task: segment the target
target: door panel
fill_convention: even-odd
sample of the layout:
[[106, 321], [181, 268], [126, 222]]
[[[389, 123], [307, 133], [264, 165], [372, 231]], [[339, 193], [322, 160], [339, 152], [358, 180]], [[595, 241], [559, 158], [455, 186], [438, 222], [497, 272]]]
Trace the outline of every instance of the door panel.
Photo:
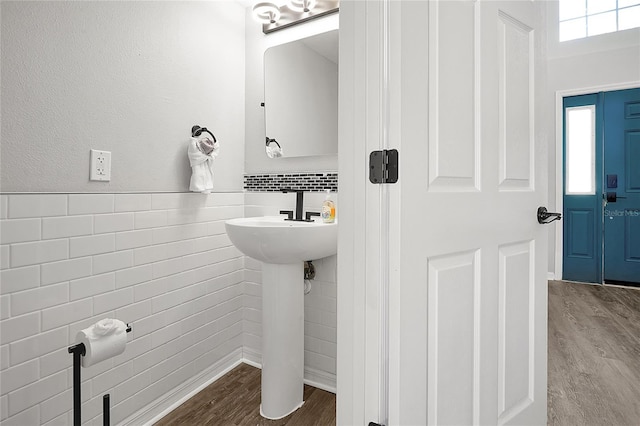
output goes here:
[[426, 304], [428, 308], [428, 317], [427, 324], [429, 353], [427, 361], [428, 369], [428, 420], [430, 424], [447, 425], [473, 424], [476, 401], [478, 395], [474, 388], [478, 373], [476, 361], [479, 353], [478, 342], [475, 337], [474, 328], [479, 301], [476, 297], [480, 280], [479, 271], [479, 251], [464, 252], [432, 257], [427, 262], [428, 278], [427, 282], [428, 290]]
[[595, 221], [594, 216], [594, 211], [591, 209], [568, 209], [566, 218], [567, 224], [568, 248], [566, 256], [573, 258], [583, 258], [592, 260], [595, 259], [594, 254], [595, 239], [594, 230]]
[[[627, 192], [640, 192], [640, 165], [637, 160], [640, 159], [640, 130], [638, 131], [628, 131], [625, 135], [625, 141], [627, 153], [625, 157], [625, 169], [627, 176]], [[640, 118], [640, 114], [634, 115], [629, 114], [626, 119], [635, 118]]]
[[533, 61], [533, 29], [500, 9], [498, 15], [498, 51], [499, 65], [498, 70], [499, 92], [498, 102], [499, 106], [499, 140], [500, 172], [499, 190], [531, 190], [533, 182], [532, 176], [533, 168], [533, 119], [532, 96], [534, 88]]
[[[640, 262], [640, 211], [636, 210], [625, 210], [625, 253], [624, 260], [627, 262]], [[637, 276], [633, 278], [638, 278]]]
[[[601, 94], [577, 96], [563, 99], [564, 113], [564, 151], [565, 165], [563, 169], [563, 227], [563, 279], [573, 281], [602, 283], [602, 244], [601, 240], [602, 230], [602, 162], [602, 119], [598, 112], [602, 107]], [[591, 105], [596, 105], [592, 115], [593, 125], [593, 136], [595, 140], [593, 171], [595, 173], [593, 194], [568, 194], [567, 187], [568, 172], [567, 161], [568, 152], [567, 145], [567, 109]]]
[[503, 245], [499, 249], [499, 331], [498, 374], [499, 410], [498, 423], [503, 423], [532, 404], [534, 400], [533, 387], [535, 383], [533, 357], [534, 347], [533, 333], [535, 329], [535, 260], [534, 256], [535, 250], [534, 241]]
[[640, 283], [640, 122], [640, 88], [620, 91], [604, 93], [604, 175], [617, 175], [617, 188], [607, 188], [607, 192], [616, 192], [617, 198], [616, 202], [608, 202], [605, 208], [604, 221], [604, 281], [619, 281]]
[[391, 115], [391, 143], [397, 143], [401, 157], [399, 183], [389, 188], [400, 207], [391, 210], [391, 221], [400, 224], [398, 234], [391, 237], [399, 249], [399, 270], [390, 286], [390, 377], [391, 389], [390, 424], [543, 424], [546, 420], [546, 228], [536, 222], [536, 208], [544, 204], [546, 185], [546, 148], [536, 144], [538, 133], [544, 126], [536, 109], [538, 74], [544, 67], [537, 48], [541, 2], [521, 1], [498, 2], [469, 0], [453, 2], [392, 2], [391, 46], [399, 46], [401, 57], [390, 64], [392, 106], [397, 104], [399, 112]]
[[[428, 80], [431, 106], [428, 112], [429, 140], [434, 142], [429, 144], [429, 176], [428, 187], [430, 191], [464, 191], [477, 189], [477, 167], [479, 136], [476, 131], [476, 124], [479, 116], [475, 76], [475, 71], [478, 64], [475, 60], [475, 43], [473, 37], [460, 37], [450, 28], [465, 28], [470, 34], [476, 34], [475, 3], [470, 1], [458, 2], [432, 2], [428, 18], [428, 36], [425, 41], [428, 45]], [[451, 70], [456, 70], [458, 79], [451, 78]]]

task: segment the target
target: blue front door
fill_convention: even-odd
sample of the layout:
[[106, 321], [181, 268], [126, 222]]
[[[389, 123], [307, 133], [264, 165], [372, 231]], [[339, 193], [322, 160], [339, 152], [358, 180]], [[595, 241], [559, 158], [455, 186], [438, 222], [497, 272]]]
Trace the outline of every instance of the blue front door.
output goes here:
[[563, 279], [597, 283], [607, 282], [640, 283], [640, 89], [625, 90], [564, 98], [564, 167]]
[[604, 176], [606, 203], [604, 211], [604, 282], [621, 282], [640, 283], [640, 88], [621, 91], [604, 93]]

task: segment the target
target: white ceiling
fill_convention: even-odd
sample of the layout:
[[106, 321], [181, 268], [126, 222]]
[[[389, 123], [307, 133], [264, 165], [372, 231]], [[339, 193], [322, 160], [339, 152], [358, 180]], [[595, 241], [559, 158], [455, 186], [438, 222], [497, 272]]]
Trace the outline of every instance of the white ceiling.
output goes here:
[[247, 8], [245, 7], [253, 6], [254, 2], [253, 0], [235, 0], [236, 2], [240, 4], [244, 7]]
[[[267, 1], [265, 0], [233, 0], [240, 4], [244, 6], [245, 8], [251, 6], [251, 7], [255, 4], [262, 1]], [[268, 1], [277, 5], [281, 7], [287, 3], [287, 1], [285, 0], [268, 0]]]

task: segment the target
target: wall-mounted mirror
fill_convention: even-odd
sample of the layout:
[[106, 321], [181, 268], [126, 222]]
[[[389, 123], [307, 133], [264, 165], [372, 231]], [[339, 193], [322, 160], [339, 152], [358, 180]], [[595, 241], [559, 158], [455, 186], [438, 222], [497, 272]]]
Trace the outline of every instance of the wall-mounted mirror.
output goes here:
[[337, 154], [338, 127], [338, 29], [266, 49], [264, 56], [265, 92], [265, 118], [267, 153], [270, 157], [296, 157]]

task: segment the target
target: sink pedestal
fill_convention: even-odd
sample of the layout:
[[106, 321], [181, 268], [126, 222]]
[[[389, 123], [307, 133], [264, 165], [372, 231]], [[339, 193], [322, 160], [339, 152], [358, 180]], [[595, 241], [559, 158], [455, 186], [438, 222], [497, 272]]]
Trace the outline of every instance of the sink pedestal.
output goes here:
[[303, 404], [304, 342], [304, 261], [323, 258], [337, 253], [337, 223], [285, 221], [283, 217], [262, 217], [229, 219], [225, 223], [225, 228], [232, 243], [244, 254], [262, 262], [262, 388], [261, 415], [269, 419], [277, 419], [287, 416]]
[[283, 418], [300, 407], [303, 403], [304, 347], [304, 262], [297, 262], [293, 264], [275, 264], [262, 262], [262, 358], [261, 407], [261, 416], [270, 419]]

